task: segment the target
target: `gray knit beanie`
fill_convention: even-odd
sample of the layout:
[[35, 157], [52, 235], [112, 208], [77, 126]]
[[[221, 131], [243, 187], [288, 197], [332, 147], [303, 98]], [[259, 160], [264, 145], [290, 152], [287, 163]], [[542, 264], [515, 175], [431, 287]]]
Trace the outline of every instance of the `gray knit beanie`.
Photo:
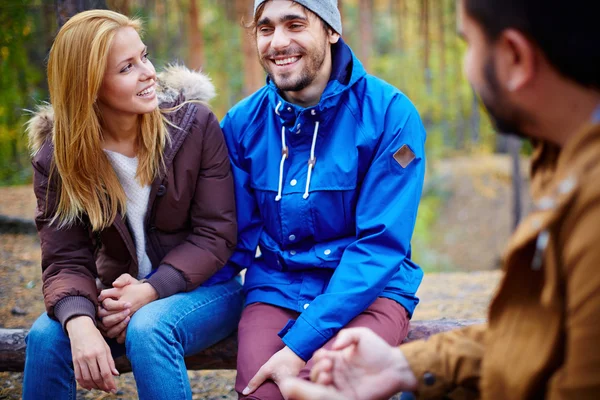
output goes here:
[[[337, 4], [337, 0], [291, 0], [306, 7], [321, 18], [324, 21], [336, 32], [341, 35], [342, 33], [342, 27], [341, 16]], [[267, 0], [255, 0], [254, 13], [258, 7]]]

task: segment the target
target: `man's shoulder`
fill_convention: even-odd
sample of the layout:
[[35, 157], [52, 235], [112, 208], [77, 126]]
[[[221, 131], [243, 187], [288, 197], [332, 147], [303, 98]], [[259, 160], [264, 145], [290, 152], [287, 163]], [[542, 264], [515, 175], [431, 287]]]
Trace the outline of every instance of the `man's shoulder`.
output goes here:
[[382, 107], [382, 110], [392, 107], [396, 110], [401, 109], [408, 111], [416, 111], [416, 108], [408, 96], [401, 90], [391, 83], [373, 75], [367, 74], [355, 84], [353, 89], [358, 96], [361, 97], [367, 95], [378, 100]]

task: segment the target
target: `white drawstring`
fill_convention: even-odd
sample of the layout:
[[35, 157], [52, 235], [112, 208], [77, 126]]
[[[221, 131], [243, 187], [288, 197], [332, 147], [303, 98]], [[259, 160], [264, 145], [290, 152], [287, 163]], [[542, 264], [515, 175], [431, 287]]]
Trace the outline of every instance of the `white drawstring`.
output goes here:
[[[285, 126], [283, 126], [281, 134], [282, 138], [282, 157], [280, 163], [279, 178], [278, 189], [278, 193], [276, 197], [275, 196], [275, 201], [280, 201], [282, 197], [283, 176], [285, 160], [287, 159], [289, 153], [288, 149], [286, 145], [285, 134]], [[278, 110], [280, 103], [276, 109], [277, 114]]]
[[316, 142], [319, 128], [319, 124], [318, 120], [315, 124], [315, 128], [312, 141], [310, 156], [308, 163], [308, 167], [306, 187], [303, 197], [306, 200], [309, 196], [309, 191], [311, 179], [312, 171], [314, 169], [316, 162], [315, 152]]
[[[316, 164], [315, 150], [319, 127], [319, 121], [315, 122], [315, 127], [312, 140], [310, 155], [310, 159], [308, 161], [308, 167], [306, 187], [303, 199], [307, 199], [309, 195], [310, 184], [313, 170]], [[281, 136], [282, 146], [282, 157], [280, 163], [279, 174], [278, 191], [274, 201], [279, 201], [282, 199], [283, 181], [283, 176], [285, 161], [289, 155], [289, 150], [286, 144], [285, 131], [285, 126], [282, 126]], [[279, 110], [283, 103], [280, 101], [275, 108], [275, 112], [278, 116], [280, 115]], [[314, 116], [314, 109], [313, 114]]]

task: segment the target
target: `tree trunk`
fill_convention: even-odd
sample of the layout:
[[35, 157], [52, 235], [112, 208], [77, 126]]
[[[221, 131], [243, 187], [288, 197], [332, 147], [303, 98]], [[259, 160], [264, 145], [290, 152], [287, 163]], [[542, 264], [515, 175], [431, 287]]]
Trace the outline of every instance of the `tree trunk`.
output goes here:
[[392, 4], [397, 6], [394, 13], [396, 16], [395, 20], [397, 25], [395, 31], [396, 31], [395, 38], [396, 45], [395, 46], [397, 49], [404, 50], [405, 46], [405, 31], [404, 22], [408, 20], [407, 15], [407, 7], [406, 0], [398, 0], [396, 1], [392, 0]]
[[370, 62], [373, 46], [373, 30], [372, 26], [373, 22], [373, 0], [359, 0], [359, 29], [361, 40], [359, 49], [360, 53], [360, 59], [365, 69], [369, 72], [370, 66]]
[[204, 45], [202, 29], [202, 24], [201, 11], [197, 4], [197, 0], [189, 0], [188, 17], [189, 30], [188, 41], [188, 67], [195, 70], [200, 70], [204, 64]]
[[432, 83], [430, 65], [430, 48], [429, 17], [429, 0], [421, 0], [421, 27], [422, 35], [424, 42], [423, 64], [425, 76], [425, 81], [426, 85], [427, 93], [432, 93]]
[[[219, 369], [236, 369], [237, 340], [236, 333], [229, 337], [195, 355], [186, 357], [185, 361], [189, 370]], [[0, 371], [23, 371], [25, 356], [25, 337], [28, 330], [20, 329], [0, 329]], [[486, 322], [482, 320], [455, 320], [441, 319], [443, 320], [419, 321], [411, 322], [409, 332], [403, 343], [424, 339], [434, 334]], [[115, 360], [118, 371], [122, 373], [132, 371], [128, 360], [123, 356]]]
[[130, 0], [107, 0], [109, 8], [112, 10], [128, 16], [130, 15]]
[[254, 4], [253, 0], [236, 0], [236, 8], [237, 18], [241, 25], [241, 42], [244, 70], [244, 83], [242, 91], [244, 97], [248, 96], [264, 85], [265, 81], [263, 69], [258, 60], [255, 39], [250, 32], [245, 26], [251, 22], [253, 17]]
[[105, 0], [55, 0], [56, 11], [58, 27], [60, 29], [64, 24], [67, 20], [76, 14], [83, 11], [93, 9], [107, 9]]
[[441, 112], [440, 114], [442, 131], [443, 142], [446, 147], [450, 142], [450, 135], [447, 115], [449, 106], [448, 95], [447, 75], [446, 70], [447, 66], [446, 57], [446, 23], [445, 14], [446, 16], [445, 0], [438, 0], [441, 4], [437, 7], [438, 11], [438, 20], [439, 36], [438, 40], [439, 46], [439, 77], [438, 75], [440, 92]]

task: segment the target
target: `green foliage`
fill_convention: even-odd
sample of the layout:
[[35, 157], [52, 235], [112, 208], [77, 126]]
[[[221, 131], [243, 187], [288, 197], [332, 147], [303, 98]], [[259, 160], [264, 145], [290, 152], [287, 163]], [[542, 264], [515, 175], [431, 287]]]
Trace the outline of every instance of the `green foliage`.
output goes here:
[[43, 45], [46, 40], [40, 40], [38, 28], [42, 25], [40, 12], [31, 12], [31, 8], [37, 4], [32, 0], [10, 0], [3, 4], [0, 16], [0, 88], [0, 185], [13, 184], [27, 181], [31, 174], [27, 153], [27, 142], [23, 132], [24, 114], [24, 109], [32, 106], [36, 99], [45, 97], [45, 90], [43, 86], [44, 76], [44, 66], [41, 61], [40, 50], [44, 51]]
[[435, 237], [434, 232], [434, 228], [440, 209], [445, 201], [451, 196], [450, 192], [444, 189], [444, 186], [439, 177], [434, 176], [427, 179], [419, 207], [418, 216], [415, 227], [413, 236], [412, 245], [413, 260], [422, 267], [425, 272], [437, 272], [454, 270], [454, 267], [447, 257], [436, 252], [431, 244]]

